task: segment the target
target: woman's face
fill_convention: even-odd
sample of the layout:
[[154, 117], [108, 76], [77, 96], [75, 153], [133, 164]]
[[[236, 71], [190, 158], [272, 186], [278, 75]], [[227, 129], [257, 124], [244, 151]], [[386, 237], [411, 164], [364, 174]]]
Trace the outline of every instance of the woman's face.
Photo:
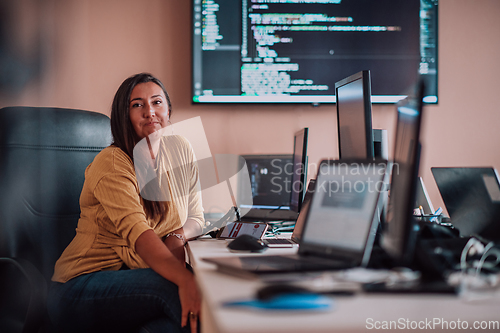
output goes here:
[[130, 119], [136, 133], [141, 140], [150, 134], [166, 126], [169, 118], [169, 113], [167, 100], [161, 87], [152, 82], [151, 82], [137, 84], [132, 91], [129, 104], [130, 115]]

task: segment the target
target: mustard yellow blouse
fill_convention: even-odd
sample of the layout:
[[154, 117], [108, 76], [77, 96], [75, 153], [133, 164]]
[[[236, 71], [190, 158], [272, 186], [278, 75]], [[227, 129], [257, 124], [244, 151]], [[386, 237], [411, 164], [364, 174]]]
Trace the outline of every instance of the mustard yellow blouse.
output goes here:
[[187, 219], [192, 219], [203, 226], [204, 222], [198, 169], [192, 147], [185, 138], [173, 135], [161, 138], [161, 142], [154, 166], [157, 177], [154, 181], [170, 198], [168, 216], [164, 221], [153, 221], [146, 218], [134, 165], [130, 157], [119, 148], [112, 146], [103, 149], [85, 171], [85, 180], [80, 199], [81, 214], [76, 231], [76, 235], [56, 263], [52, 281], [64, 282], [83, 274], [104, 270], [118, 270], [125, 264], [132, 269], [148, 267], [135, 251], [135, 242], [144, 231], [152, 229], [160, 237], [183, 226]]

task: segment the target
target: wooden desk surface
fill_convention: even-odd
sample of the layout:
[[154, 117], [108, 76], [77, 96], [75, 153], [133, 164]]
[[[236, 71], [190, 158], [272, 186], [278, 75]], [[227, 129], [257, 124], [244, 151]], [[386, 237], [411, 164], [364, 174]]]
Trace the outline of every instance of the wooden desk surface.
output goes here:
[[[223, 302], [253, 297], [257, 289], [265, 284], [261, 281], [245, 279], [218, 272], [215, 266], [202, 261], [201, 258], [236, 255], [227, 250], [225, 240], [202, 239], [188, 243], [188, 254], [194, 269], [203, 296], [202, 325], [202, 333], [228, 333], [281, 332], [285, 333], [302, 332], [349, 332], [388, 331], [385, 326], [392, 325], [393, 331], [408, 329], [419, 331], [456, 331], [460, 328], [471, 330], [476, 326], [480, 332], [500, 332], [500, 291], [495, 295], [491, 292], [481, 295], [475, 294], [473, 300], [463, 296], [445, 295], [414, 295], [404, 294], [394, 295], [361, 293], [354, 296], [333, 297], [334, 305], [331, 310], [320, 312], [253, 310], [238, 308], [223, 307]], [[263, 255], [270, 254], [293, 253], [297, 249], [268, 249]]]

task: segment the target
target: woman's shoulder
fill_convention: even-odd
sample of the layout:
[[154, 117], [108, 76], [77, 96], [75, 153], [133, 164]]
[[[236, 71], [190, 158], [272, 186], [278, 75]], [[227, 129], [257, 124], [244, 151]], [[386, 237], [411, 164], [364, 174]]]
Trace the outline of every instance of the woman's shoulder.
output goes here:
[[95, 172], [102, 174], [115, 173], [121, 171], [133, 171], [134, 168], [133, 163], [129, 156], [121, 149], [115, 146], [110, 146], [105, 148], [100, 152], [98, 153], [89, 167], [91, 169]]
[[123, 150], [118, 147], [112, 145], [105, 148], [98, 153], [95, 158], [94, 161], [108, 161], [112, 163], [117, 161], [123, 163], [132, 164], [132, 160], [130, 158]]
[[169, 135], [162, 137], [162, 142], [161, 146], [168, 151], [173, 154], [181, 154], [187, 156], [191, 158], [194, 153], [193, 148], [189, 140], [183, 136], [179, 135]]

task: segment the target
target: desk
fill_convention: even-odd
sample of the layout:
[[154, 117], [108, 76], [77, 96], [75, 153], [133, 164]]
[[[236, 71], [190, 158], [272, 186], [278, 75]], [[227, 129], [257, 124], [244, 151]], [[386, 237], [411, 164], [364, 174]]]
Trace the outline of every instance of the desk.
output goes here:
[[[309, 333], [332, 332], [350, 332], [389, 331], [380, 327], [385, 324], [399, 324], [418, 332], [433, 331], [446, 331], [455, 332], [459, 329], [453, 325], [466, 326], [470, 332], [474, 325], [500, 325], [500, 296], [471, 301], [461, 297], [450, 295], [405, 295], [359, 294], [355, 296], [336, 297], [333, 309], [323, 312], [287, 312], [250, 310], [222, 307], [223, 302], [252, 297], [258, 287], [265, 285], [262, 281], [243, 279], [218, 272], [215, 266], [202, 261], [201, 258], [236, 255], [227, 250], [225, 240], [201, 239], [188, 244], [188, 255], [195, 272], [203, 297], [202, 316], [202, 333], [233, 333], [278, 332], [282, 333], [305, 332]], [[261, 255], [272, 254], [291, 253], [297, 249], [269, 249]], [[481, 332], [499, 332], [500, 328], [497, 326], [489, 329], [480, 329]], [[448, 321], [448, 329], [444, 326], [443, 321]], [[421, 325], [422, 329], [416, 329], [415, 325]], [[397, 327], [392, 331], [401, 331]]]

